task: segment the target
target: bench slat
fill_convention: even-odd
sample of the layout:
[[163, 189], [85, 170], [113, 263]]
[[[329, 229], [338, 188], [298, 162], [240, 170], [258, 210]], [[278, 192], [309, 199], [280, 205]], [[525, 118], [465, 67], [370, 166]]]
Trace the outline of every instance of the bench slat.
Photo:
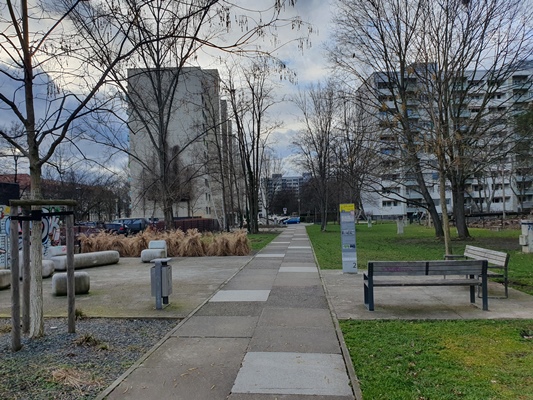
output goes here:
[[474, 278], [470, 279], [426, 279], [418, 281], [385, 280], [379, 279], [373, 279], [373, 286], [377, 287], [394, 286], [466, 286], [479, 285], [479, 280]]
[[483, 266], [483, 261], [479, 260], [471, 260], [449, 261], [444, 260], [442, 261], [415, 261], [399, 262], [391, 261], [387, 262], [377, 261], [373, 261], [369, 262], [369, 269], [368, 273], [374, 276], [383, 276], [406, 275], [414, 276], [427, 275], [477, 275], [481, 274]]

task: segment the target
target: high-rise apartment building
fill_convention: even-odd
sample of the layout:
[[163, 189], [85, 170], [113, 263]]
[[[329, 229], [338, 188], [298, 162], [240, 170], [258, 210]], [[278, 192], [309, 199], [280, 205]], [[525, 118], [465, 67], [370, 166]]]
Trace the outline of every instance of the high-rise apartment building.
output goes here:
[[[448, 115], [454, 116], [449, 123], [454, 125], [450, 130], [469, 139], [464, 141], [470, 152], [461, 161], [469, 163], [468, 171], [475, 171], [466, 181], [464, 206], [467, 213], [502, 212], [523, 211], [533, 208], [533, 178], [532, 141], [515, 147], [518, 139], [515, 132], [514, 117], [532, 108], [533, 100], [533, 62], [529, 61], [497, 81], [491, 77], [497, 75], [489, 71], [466, 71], [447, 84], [452, 89], [446, 93], [453, 98], [446, 103]], [[435, 128], [432, 119], [437, 111], [428, 83], [422, 84], [423, 79], [434, 79], [439, 74], [431, 74], [431, 67], [423, 64], [423, 71], [418, 75], [415, 64], [406, 76], [392, 82], [390, 76], [398, 77], [399, 73], [374, 72], [360, 89], [358, 95], [369, 121], [367, 126], [372, 143], [382, 161], [371, 183], [367, 186], [368, 192], [364, 202], [365, 212], [375, 216], [392, 217], [423, 212], [425, 202], [408, 156], [416, 154], [428, 192], [440, 214], [441, 208], [439, 171], [433, 146], [436, 142]], [[450, 187], [446, 186], [445, 191], [446, 202], [450, 212], [453, 196]], [[397, 87], [400, 81], [404, 85], [401, 92]], [[482, 132], [475, 136], [469, 136], [473, 132]]]
[[[219, 75], [217, 70], [194, 67], [161, 69], [129, 69], [128, 74], [128, 113], [130, 157], [132, 215], [136, 217], [157, 218], [164, 219], [166, 210], [171, 207], [173, 217], [189, 217], [222, 218], [224, 197], [219, 184], [220, 169], [215, 160], [221, 154], [215, 147], [222, 146], [222, 154], [233, 150], [227, 143], [232, 131], [226, 116], [225, 102], [220, 101]], [[229, 158], [228, 154], [223, 154], [224, 160]]]

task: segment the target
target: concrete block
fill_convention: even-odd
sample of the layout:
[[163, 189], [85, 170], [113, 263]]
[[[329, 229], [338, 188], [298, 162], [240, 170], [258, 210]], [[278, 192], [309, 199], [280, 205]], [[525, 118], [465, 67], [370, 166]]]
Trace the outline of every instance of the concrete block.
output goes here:
[[[54, 271], [54, 264], [52, 260], [43, 258], [42, 263], [42, 277], [45, 278], [51, 277]], [[23, 264], [22, 257], [23, 257], [22, 252], [19, 252], [19, 275], [22, 279], [23, 273], [22, 271], [23, 267], [22, 262]], [[30, 265], [32, 265], [31, 261], [30, 260]]]
[[[93, 267], [114, 264], [119, 262], [120, 256], [118, 251], [112, 250], [106, 251], [74, 254], [74, 269]], [[51, 258], [54, 264], [54, 269], [57, 271], [66, 271], [67, 267], [66, 258], [66, 254], [61, 256], [55, 256]]]
[[54, 256], [65, 255], [67, 254], [67, 247], [65, 246], [50, 246], [48, 249], [48, 258], [50, 258]]
[[11, 283], [11, 271], [7, 269], [0, 269], [0, 290], [6, 289], [10, 287]]
[[154, 259], [159, 258], [166, 258], [166, 249], [150, 249], [150, 248], [141, 251], [141, 261], [147, 263]]
[[[88, 272], [81, 272], [77, 271], [74, 273], [75, 283], [75, 295], [84, 294], [88, 294], [90, 287], [90, 278]], [[67, 272], [64, 273], [58, 273], [53, 275], [52, 280], [52, 293], [57, 296], [67, 296]]]
[[142, 250], [141, 253], [141, 262], [149, 262], [154, 259], [159, 258], [167, 258], [167, 244], [165, 240], [151, 240], [148, 245], [148, 249]]
[[43, 258], [42, 263], [42, 277], [45, 278], [52, 276], [52, 273], [53, 275], [55, 269], [54, 264], [52, 260], [44, 260]]
[[[164, 240], [153, 240], [149, 242], [149, 244], [148, 248], [151, 249], [164, 249], [166, 252], [167, 246], [166, 241]], [[165, 257], [166, 259], [166, 256]]]

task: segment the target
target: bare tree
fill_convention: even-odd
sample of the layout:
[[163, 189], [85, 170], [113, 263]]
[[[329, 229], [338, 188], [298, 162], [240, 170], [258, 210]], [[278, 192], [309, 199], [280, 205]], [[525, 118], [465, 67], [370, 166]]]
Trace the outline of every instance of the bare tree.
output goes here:
[[281, 177], [283, 174], [283, 159], [277, 156], [273, 150], [267, 150], [263, 164], [263, 168], [260, 191], [263, 204], [266, 214], [264, 217], [268, 225], [269, 221], [269, 216], [273, 211], [272, 207], [276, 194], [281, 188], [282, 181]]
[[299, 162], [303, 169], [310, 172], [312, 178], [309, 183], [314, 185], [315, 193], [318, 199], [321, 218], [321, 231], [327, 231], [327, 216], [330, 192], [329, 187], [333, 169], [333, 150], [334, 128], [337, 112], [337, 99], [336, 94], [337, 88], [332, 80], [309, 86], [305, 92], [300, 92], [298, 96], [293, 100], [303, 115], [302, 119], [305, 126], [292, 144], [300, 155]]
[[409, 1], [381, 0], [368, 2], [360, 0], [354, 1], [336, 0], [338, 11], [335, 18], [334, 38], [335, 44], [328, 52], [330, 59], [334, 66], [355, 79], [360, 85], [358, 91], [359, 99], [365, 102], [369, 112], [375, 114], [375, 110], [380, 110], [379, 119], [376, 123], [382, 127], [381, 132], [389, 132], [391, 141], [387, 153], [391, 166], [389, 174], [383, 174], [387, 179], [386, 186], [398, 184], [403, 174], [396, 174], [400, 169], [416, 181], [423, 200], [418, 204], [428, 210], [434, 222], [436, 236], [443, 237], [443, 231], [439, 216], [425, 180], [425, 169], [418, 150], [418, 125], [408, 105], [413, 95], [412, 79], [413, 73], [409, 66], [417, 61], [417, 50], [415, 46], [425, 0]]
[[248, 232], [257, 233], [259, 229], [258, 223], [260, 187], [266, 148], [269, 142], [269, 137], [273, 130], [279, 126], [279, 122], [270, 122], [268, 118], [269, 109], [276, 103], [274, 92], [275, 87], [271, 79], [274, 72], [283, 73], [286, 69], [271, 58], [259, 57], [247, 66], [229, 72], [225, 87], [228, 93], [236, 132], [242, 171], [244, 176], [245, 190], [247, 201], [247, 212]]
[[445, 4], [429, 3], [424, 7], [423, 29], [420, 35], [419, 58], [425, 68], [417, 69], [427, 107], [426, 113], [430, 116], [432, 130], [425, 136], [431, 141], [430, 145], [438, 163], [439, 173], [450, 181], [453, 197], [453, 212], [459, 237], [464, 238], [469, 236], [465, 215], [465, 197], [467, 181], [484, 171], [488, 171], [488, 178], [499, 176], [502, 164], [515, 143], [513, 130], [509, 125], [509, 116], [516, 111], [516, 97], [503, 98], [502, 93], [511, 77], [527, 65], [523, 62], [532, 52], [531, 13], [527, 2], [519, 1], [462, 2], [455, 0]]
[[365, 106], [356, 95], [345, 92], [340, 92], [338, 101], [340, 112], [335, 123], [335, 143], [333, 147], [333, 151], [335, 158], [334, 168], [338, 183], [337, 188], [342, 191], [340, 202], [350, 202], [356, 204], [357, 209], [365, 216], [363, 201], [365, 194], [373, 183], [372, 178], [380, 166], [379, 148], [376, 144], [373, 120], [364, 110]]

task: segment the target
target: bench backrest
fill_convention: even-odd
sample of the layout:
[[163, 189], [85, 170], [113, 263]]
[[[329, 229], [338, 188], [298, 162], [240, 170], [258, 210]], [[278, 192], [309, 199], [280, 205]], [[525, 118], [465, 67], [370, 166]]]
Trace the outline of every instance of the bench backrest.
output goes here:
[[503, 267], [507, 267], [508, 262], [510, 257], [508, 253], [496, 251], [478, 247], [468, 245], [465, 247], [464, 256], [476, 260], [487, 260], [489, 264]]
[[434, 261], [368, 261], [368, 276], [384, 276], [433, 275], [481, 275], [487, 273], [487, 261], [483, 260], [438, 260]]

